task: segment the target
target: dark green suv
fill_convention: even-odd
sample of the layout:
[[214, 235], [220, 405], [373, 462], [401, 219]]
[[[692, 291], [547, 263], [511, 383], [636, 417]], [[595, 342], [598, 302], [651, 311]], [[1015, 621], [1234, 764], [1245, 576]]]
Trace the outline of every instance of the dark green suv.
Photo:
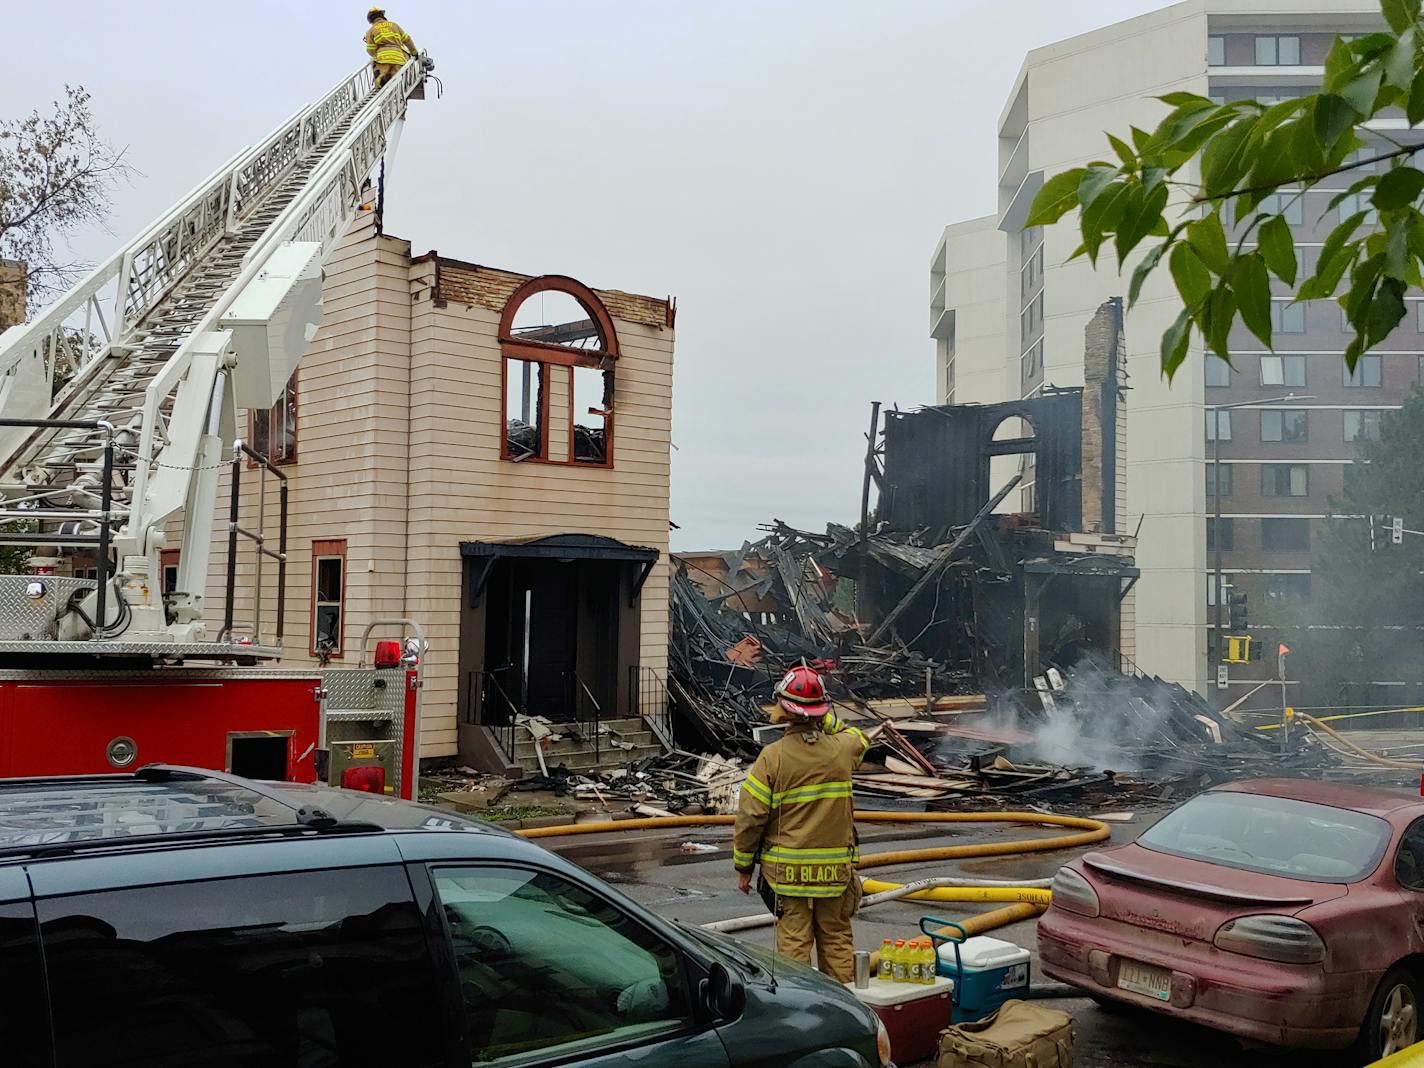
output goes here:
[[362, 793], [257, 782], [197, 769], [156, 766], [126, 775], [0, 781], [0, 1046], [6, 1066], [57, 1068], [267, 1068], [674, 1065], [680, 1068], [744, 1065], [873, 1068], [888, 1064], [888, 1043], [874, 1014], [820, 975], [731, 940], [663, 920], [552, 853], [506, 832], [425, 807]]

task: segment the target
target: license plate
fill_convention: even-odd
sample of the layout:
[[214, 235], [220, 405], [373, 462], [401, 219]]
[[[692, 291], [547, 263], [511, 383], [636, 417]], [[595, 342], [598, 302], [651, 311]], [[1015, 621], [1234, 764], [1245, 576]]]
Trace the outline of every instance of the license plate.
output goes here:
[[1118, 988], [1162, 1001], [1170, 1000], [1171, 982], [1171, 972], [1125, 960], [1119, 964]]

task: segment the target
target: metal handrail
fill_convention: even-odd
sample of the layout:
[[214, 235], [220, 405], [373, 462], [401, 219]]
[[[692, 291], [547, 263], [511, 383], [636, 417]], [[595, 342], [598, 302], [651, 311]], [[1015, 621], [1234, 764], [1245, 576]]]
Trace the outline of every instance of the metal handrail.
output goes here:
[[[576, 719], [586, 739], [591, 737], [596, 765], [601, 759], [601, 727], [602, 711], [601, 706], [579, 674], [575, 669], [570, 673], [576, 686], [572, 695], [574, 699]], [[579, 693], [580, 688], [593, 710], [591, 718], [578, 715]]]
[[[107, 421], [31, 419], [0, 418], [0, 428], [51, 429], [76, 429], [98, 431], [104, 435], [103, 459], [101, 471], [100, 508], [97, 516], [98, 534], [50, 535], [0, 531], [0, 544], [65, 545], [96, 545], [96, 611], [91, 630], [91, 638], [103, 638], [107, 627], [107, 589], [112, 572], [109, 559], [111, 535], [112, 492], [115, 427]], [[37, 510], [33, 518], [44, 519], [44, 513]]]

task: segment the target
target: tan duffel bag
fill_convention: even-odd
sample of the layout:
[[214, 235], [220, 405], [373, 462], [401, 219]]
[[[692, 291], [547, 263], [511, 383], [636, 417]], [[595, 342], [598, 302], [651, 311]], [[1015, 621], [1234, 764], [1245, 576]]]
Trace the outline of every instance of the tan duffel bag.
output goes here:
[[938, 1068], [1071, 1068], [1073, 1040], [1072, 1021], [1067, 1014], [1022, 1001], [1011, 1000], [1006, 1002], [994, 1013], [978, 1021], [953, 1026], [941, 1033]]

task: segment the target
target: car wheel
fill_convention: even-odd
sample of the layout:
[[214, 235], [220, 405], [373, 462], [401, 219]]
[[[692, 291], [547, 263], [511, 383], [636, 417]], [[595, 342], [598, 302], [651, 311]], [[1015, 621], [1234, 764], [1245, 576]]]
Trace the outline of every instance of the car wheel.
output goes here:
[[1420, 1037], [1421, 994], [1419, 981], [1411, 971], [1402, 967], [1395, 967], [1389, 971], [1379, 985], [1371, 1002], [1362, 1026], [1358, 1047], [1363, 1063], [1369, 1063], [1394, 1054], [1416, 1043]]

